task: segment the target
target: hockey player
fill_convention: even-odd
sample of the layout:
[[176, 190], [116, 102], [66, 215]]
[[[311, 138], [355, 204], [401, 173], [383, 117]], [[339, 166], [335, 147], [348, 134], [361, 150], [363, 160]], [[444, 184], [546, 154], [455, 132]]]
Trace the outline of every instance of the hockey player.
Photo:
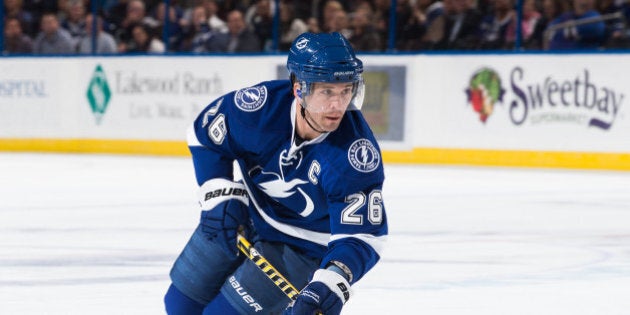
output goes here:
[[[380, 151], [374, 136], [360, 111], [364, 95], [363, 66], [346, 39], [338, 33], [326, 34], [305, 33], [297, 37], [290, 49], [287, 64], [291, 80], [267, 81], [226, 94], [209, 104], [201, 113], [187, 135], [199, 187], [198, 198], [202, 209], [200, 223], [172, 268], [170, 275], [172, 282], [164, 298], [168, 314], [310, 314], [339, 314], [343, 305], [351, 296], [351, 286], [363, 277], [377, 262], [388, 229], [382, 193], [384, 177]], [[250, 260], [239, 254], [236, 244], [237, 233], [245, 235], [263, 256], [301, 292], [293, 302]]]

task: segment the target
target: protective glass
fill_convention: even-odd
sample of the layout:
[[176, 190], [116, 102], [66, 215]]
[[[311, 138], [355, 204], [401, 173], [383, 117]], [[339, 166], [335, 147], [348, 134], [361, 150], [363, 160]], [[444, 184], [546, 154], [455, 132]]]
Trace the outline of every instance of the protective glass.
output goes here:
[[306, 107], [309, 111], [317, 113], [322, 112], [327, 112], [340, 110], [360, 110], [362, 106], [365, 93], [365, 87], [362, 79], [357, 82], [351, 83], [337, 83], [333, 84], [319, 83], [311, 84], [307, 90], [309, 94], [303, 95]]

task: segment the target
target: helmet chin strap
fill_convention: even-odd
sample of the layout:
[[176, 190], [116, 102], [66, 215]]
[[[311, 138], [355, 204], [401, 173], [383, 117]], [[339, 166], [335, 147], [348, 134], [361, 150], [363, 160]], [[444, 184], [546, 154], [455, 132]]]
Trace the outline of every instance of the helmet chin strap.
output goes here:
[[[322, 131], [314, 127], [306, 116], [306, 111], [305, 107], [301, 102], [300, 104], [300, 113], [302, 117], [306, 122], [311, 129], [321, 134], [326, 133], [326, 131]], [[304, 102], [303, 98], [302, 101], [303, 102]], [[310, 117], [310, 114], [309, 115]]]

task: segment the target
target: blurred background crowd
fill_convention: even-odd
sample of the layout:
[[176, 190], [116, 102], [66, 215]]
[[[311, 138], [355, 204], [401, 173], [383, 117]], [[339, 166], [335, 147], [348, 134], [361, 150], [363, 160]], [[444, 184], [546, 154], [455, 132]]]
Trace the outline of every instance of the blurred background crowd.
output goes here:
[[303, 32], [339, 32], [348, 38], [357, 51], [364, 52], [467, 50], [514, 50], [611, 49], [630, 49], [626, 20], [630, 15], [630, 3], [625, 0], [313, 0], [26, 0], [5, 0], [0, 15], [3, 19], [0, 46], [4, 54], [70, 54], [179, 53], [249, 53], [286, 51], [295, 37]]

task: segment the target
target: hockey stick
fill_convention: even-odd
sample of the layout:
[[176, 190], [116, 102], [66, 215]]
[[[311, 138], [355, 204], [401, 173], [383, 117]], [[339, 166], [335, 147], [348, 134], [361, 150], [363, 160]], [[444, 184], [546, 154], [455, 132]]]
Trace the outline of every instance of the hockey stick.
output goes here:
[[240, 251], [244, 253], [248, 259], [249, 259], [279, 288], [292, 300], [295, 300], [299, 292], [277, 269], [250, 244], [246, 238], [239, 234], [237, 234], [237, 245]]
[[[294, 302], [299, 292], [276, 268], [252, 246], [246, 238], [239, 233], [237, 236], [237, 246], [241, 252], [245, 254], [247, 258], [251, 260], [266, 276]], [[323, 315], [322, 311], [317, 311], [314, 315]]]

